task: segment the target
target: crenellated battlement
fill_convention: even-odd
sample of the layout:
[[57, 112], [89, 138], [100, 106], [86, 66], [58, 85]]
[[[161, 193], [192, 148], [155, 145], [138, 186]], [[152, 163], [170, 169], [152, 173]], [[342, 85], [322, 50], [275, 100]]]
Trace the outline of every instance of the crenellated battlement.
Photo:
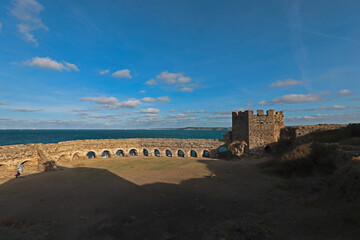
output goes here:
[[271, 109], [266, 111], [266, 114], [264, 114], [264, 110], [259, 110], [261, 109], [257, 110], [256, 115], [253, 110], [249, 110], [234, 112], [232, 112], [232, 116], [248, 116], [252, 115], [257, 116], [284, 116], [284, 111], [276, 111], [273, 109]]

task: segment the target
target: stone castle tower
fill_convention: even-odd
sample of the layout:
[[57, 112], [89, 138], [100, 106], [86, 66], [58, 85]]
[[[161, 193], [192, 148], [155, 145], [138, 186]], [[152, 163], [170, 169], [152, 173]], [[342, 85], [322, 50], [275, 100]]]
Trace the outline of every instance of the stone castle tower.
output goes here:
[[280, 137], [280, 132], [283, 127], [284, 129], [284, 112], [280, 111], [276, 112], [275, 110], [271, 109], [264, 114], [264, 110], [257, 110], [257, 114], [255, 116], [253, 110], [242, 111], [238, 112], [232, 112], [232, 133], [231, 135], [232, 141], [246, 141], [249, 150], [255, 149], [261, 147], [266, 147], [267, 145], [278, 141]]

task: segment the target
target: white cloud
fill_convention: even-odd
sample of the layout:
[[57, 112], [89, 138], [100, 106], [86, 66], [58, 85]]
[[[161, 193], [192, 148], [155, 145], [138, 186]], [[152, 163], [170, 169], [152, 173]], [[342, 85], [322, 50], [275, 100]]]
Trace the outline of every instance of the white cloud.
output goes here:
[[183, 110], [180, 112], [185, 113], [208, 113], [204, 110], [197, 110], [199, 111], [193, 110]]
[[139, 93], [146, 93], [146, 91], [144, 90], [140, 90]]
[[106, 70], [100, 70], [99, 73], [101, 75], [109, 74], [110, 71], [108, 69]]
[[290, 87], [304, 84], [306, 82], [304, 81], [298, 81], [294, 79], [289, 78], [291, 79], [280, 80], [275, 82], [269, 85], [271, 86], [268, 87]]
[[190, 77], [180, 76], [179, 75], [177, 83], [187, 83], [191, 81], [191, 78]]
[[230, 119], [231, 118], [230, 114], [229, 116], [222, 115], [224, 116], [208, 116], [205, 118], [214, 119]]
[[169, 84], [186, 83], [190, 82], [191, 80], [191, 78], [190, 77], [186, 77], [181, 73], [170, 73], [167, 71], [165, 71], [156, 76], [157, 80], [158, 80], [164, 83]]
[[99, 119], [112, 119], [117, 118], [121, 116], [124, 116], [124, 114], [107, 114], [105, 115], [91, 115], [90, 118]]
[[164, 96], [162, 97], [158, 97], [157, 100], [165, 102], [170, 102], [171, 100], [168, 96]]
[[149, 108], [145, 109], [142, 109], [138, 111], [135, 112], [137, 113], [144, 113], [153, 114], [160, 113], [160, 110], [155, 108]]
[[193, 92], [194, 89], [189, 87], [184, 87], [182, 88], [178, 91], [187, 92]]
[[349, 108], [347, 106], [339, 105], [332, 105], [334, 106], [326, 107], [322, 107], [307, 109], [303, 109], [303, 111], [311, 111], [326, 110], [344, 110]]
[[24, 40], [33, 43], [37, 46], [38, 42], [32, 33], [33, 30], [41, 29], [48, 30], [48, 27], [44, 25], [42, 21], [39, 16], [41, 11], [45, 8], [35, 0], [11, 0], [12, 6], [10, 10], [11, 14], [15, 16], [20, 22], [17, 26], [19, 31], [23, 36]]
[[144, 84], [151, 85], [155, 85], [159, 82], [161, 82], [167, 84], [184, 84], [189, 83], [192, 79], [189, 77], [183, 75], [185, 74], [181, 73], [170, 73], [167, 71], [163, 71], [165, 72], [161, 72], [158, 76], [157, 74], [156, 79], [151, 79]]
[[258, 103], [260, 105], [266, 105], [267, 103], [267, 102], [263, 100]]
[[131, 70], [125, 69], [123, 70], [119, 70], [113, 73], [112, 76], [116, 78], [131, 78], [130, 71]]
[[163, 96], [163, 97], [154, 98], [150, 97], [145, 97], [141, 99], [141, 101], [149, 103], [152, 103], [156, 101], [169, 102], [172, 100], [167, 96]]
[[244, 109], [242, 108], [238, 108], [234, 110], [219, 110], [214, 112], [215, 114], [222, 115], [229, 115], [233, 113], [231, 112], [235, 112], [244, 111]]
[[276, 98], [271, 101], [262, 101], [257, 104], [262, 105], [273, 105], [280, 104], [278, 105], [285, 104], [289, 104], [307, 102], [314, 102], [326, 100], [314, 94], [289, 94], [287, 95], [286, 95], [279, 97]]
[[353, 95], [353, 91], [348, 89], [342, 89], [344, 90], [340, 90], [338, 94], [340, 95], [338, 96], [349, 96]]
[[16, 109], [13, 111], [22, 112], [39, 112], [44, 110], [38, 109]]
[[334, 106], [325, 107], [323, 106], [314, 108], [302, 109], [287, 109], [283, 111], [287, 112], [291, 112], [306, 111], [313, 111], [330, 110], [344, 110], [349, 108], [347, 106], [339, 105], [332, 105]]
[[65, 66], [69, 69], [73, 70], [74, 71], [79, 71], [78, 67], [74, 64], [66, 62], [65, 60], [64, 62]]
[[104, 97], [85, 97], [80, 99], [80, 101], [87, 101], [96, 103], [103, 106], [104, 108], [115, 109], [130, 109], [135, 108], [142, 103], [140, 100], [132, 98], [122, 102], [119, 102], [117, 98], [113, 97], [106, 97], [102, 96]]
[[22, 24], [18, 24], [17, 26], [20, 33], [23, 34], [24, 39], [29, 42], [33, 42], [37, 47], [38, 43], [33, 34], [30, 33], [31, 29], [29, 25]]
[[154, 98], [148, 97], [144, 97], [146, 98], [140, 99], [144, 102], [146, 102], [151, 103], [156, 101], [156, 99]]
[[65, 70], [68, 71], [74, 70], [72, 71], [79, 71], [78, 67], [74, 64], [73, 64], [63, 61], [63, 63], [59, 62], [48, 57], [40, 58], [42, 57], [34, 57], [30, 62], [30, 60], [25, 62], [25, 64], [31, 66], [46, 69], [51, 69], [59, 71]]
[[172, 112], [176, 112], [176, 110], [174, 109], [172, 109], [168, 111]]
[[339, 110], [343, 110], [349, 108], [346, 106], [339, 105], [335, 105], [331, 107], [330, 108], [330, 109]]
[[171, 114], [166, 117], [171, 118], [184, 118], [193, 117], [194, 115], [185, 114], [181, 113], [177, 114]]
[[286, 121], [299, 124], [304, 123], [314, 123], [312, 124], [321, 123], [340, 123], [359, 122], [360, 120], [360, 113], [339, 113], [337, 114], [324, 114], [308, 115], [302, 116], [288, 117], [287, 116]]
[[150, 85], [150, 86], [157, 85], [157, 81], [153, 79], [148, 80], [145, 84]]

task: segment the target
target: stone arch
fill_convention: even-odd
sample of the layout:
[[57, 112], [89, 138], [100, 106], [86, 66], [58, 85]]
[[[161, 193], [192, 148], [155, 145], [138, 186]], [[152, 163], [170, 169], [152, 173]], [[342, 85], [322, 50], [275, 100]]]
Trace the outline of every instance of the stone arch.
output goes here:
[[177, 151], [177, 156], [181, 157], [185, 157], [185, 155], [184, 151], [180, 149], [180, 150]]
[[154, 149], [154, 156], [160, 157], [161, 155], [161, 153], [159, 149]]
[[24, 165], [23, 172], [27, 172], [38, 171], [39, 161], [35, 160], [24, 160], [26, 161], [19, 162], [16, 167], [17, 167], [21, 164], [23, 164]]
[[228, 148], [224, 145], [223, 145], [219, 147], [218, 150], [219, 158], [227, 158], [228, 154], [227, 155], [228, 151]]
[[172, 151], [168, 149], [165, 151], [166, 156], [168, 157], [172, 157]]
[[223, 146], [220, 146], [218, 150], [219, 152], [220, 153], [228, 151], [228, 149], [225, 145], [221, 145]]
[[118, 149], [116, 152], [116, 156], [119, 157], [124, 157], [124, 151], [122, 149]]
[[130, 150], [129, 153], [130, 156], [137, 156], [138, 155], [137, 150], [133, 148], [133, 149]]
[[72, 155], [72, 160], [80, 160], [81, 158], [81, 156], [79, 152], [77, 152]]
[[210, 156], [210, 152], [208, 150], [204, 150], [202, 156], [203, 157], [209, 158]]
[[69, 155], [68, 154], [64, 154], [60, 156], [57, 161], [61, 161], [59, 162], [63, 161], [67, 161], [70, 160], [69, 157]]
[[190, 152], [190, 156], [193, 157], [197, 157], [198, 155], [196, 151], [195, 150], [191, 150]]
[[109, 150], [104, 150], [101, 155], [102, 158], [111, 158], [111, 155]]
[[145, 156], [149, 156], [149, 151], [147, 149], [143, 149], [143, 155]]
[[88, 159], [96, 158], [96, 155], [94, 151], [89, 151], [86, 155]]
[[264, 149], [265, 152], [267, 153], [271, 153], [272, 152], [272, 148], [268, 145], [266, 145]]

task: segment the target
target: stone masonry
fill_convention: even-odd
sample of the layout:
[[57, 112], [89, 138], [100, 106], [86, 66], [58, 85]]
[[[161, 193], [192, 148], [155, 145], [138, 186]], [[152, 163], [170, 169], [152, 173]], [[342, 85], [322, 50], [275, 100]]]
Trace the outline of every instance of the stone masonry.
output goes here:
[[54, 144], [34, 144], [20, 145], [0, 146], [0, 175], [6, 175], [13, 174], [18, 165], [23, 161], [27, 161], [26, 166], [27, 171], [34, 172], [43, 171], [44, 165], [50, 161], [58, 162], [65, 161], [70, 161], [78, 159], [87, 159], [89, 151], [94, 154], [94, 157], [103, 157], [106, 151], [106, 158], [115, 158], [129, 156], [131, 151], [134, 155], [143, 156], [146, 149], [148, 156], [155, 156], [155, 149], [159, 152], [160, 156], [167, 157], [167, 152], [171, 152], [172, 157], [179, 158], [178, 152], [181, 150], [185, 157], [203, 157], [207, 152], [207, 157], [214, 158], [218, 158], [219, 154], [219, 147], [226, 145], [222, 140], [214, 139], [181, 139], [151, 138], [143, 139], [136, 138], [132, 139], [82, 140], [61, 142]]
[[232, 132], [231, 136], [233, 141], [245, 141], [247, 145], [249, 150], [255, 149], [260, 147], [264, 147], [267, 145], [278, 141], [280, 137], [280, 132], [283, 127], [284, 129], [284, 111], [277, 111], [271, 109], [264, 114], [264, 110], [257, 110], [257, 114], [255, 116], [253, 111], [251, 110], [236, 112], [232, 112]]

